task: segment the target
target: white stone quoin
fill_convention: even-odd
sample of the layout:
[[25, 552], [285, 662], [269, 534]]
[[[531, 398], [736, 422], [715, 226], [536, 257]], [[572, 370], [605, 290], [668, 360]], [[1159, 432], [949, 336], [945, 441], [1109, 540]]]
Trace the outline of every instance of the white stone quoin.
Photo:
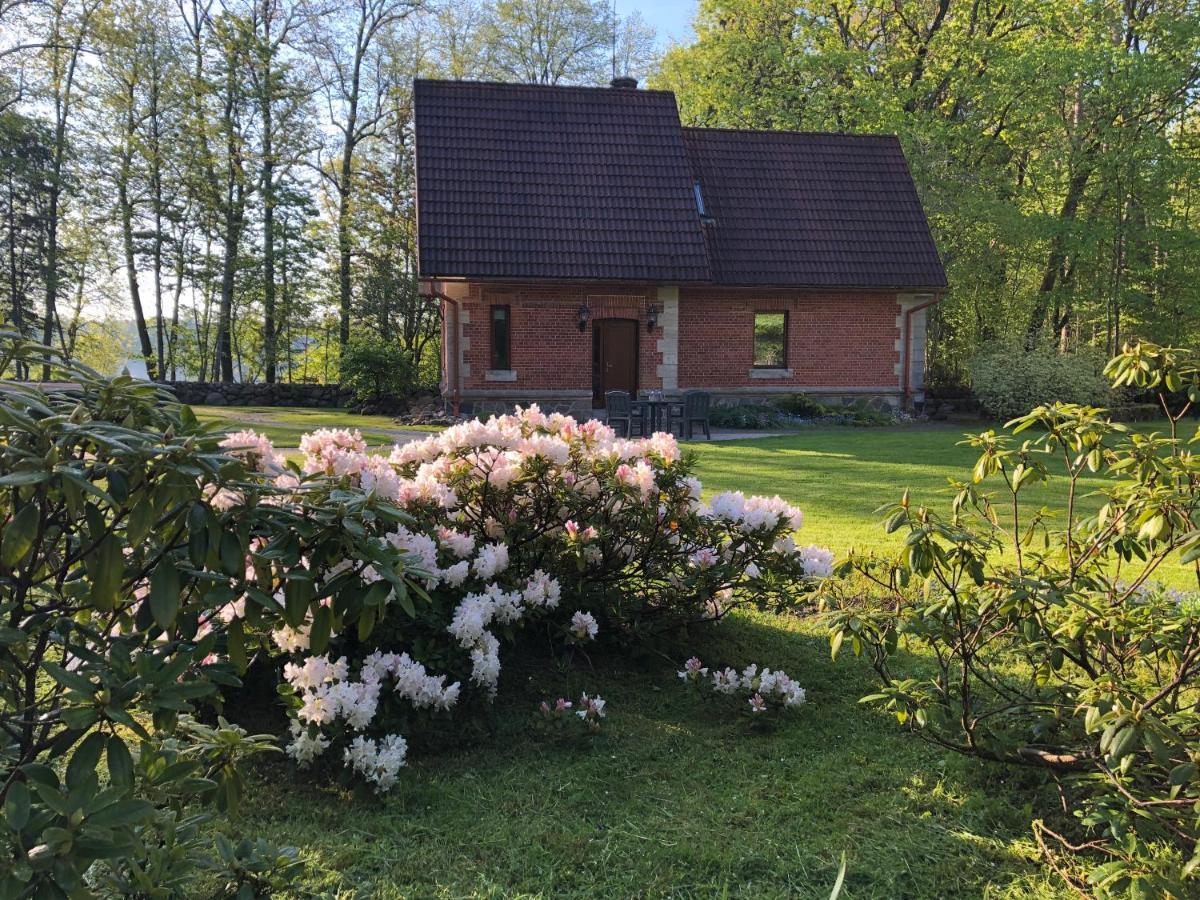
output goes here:
[[662, 308], [657, 321], [662, 333], [657, 342], [657, 349], [662, 355], [662, 362], [656, 367], [664, 390], [676, 390], [678, 386], [679, 342], [679, 292], [677, 286], [662, 286], [657, 289], [657, 303]]

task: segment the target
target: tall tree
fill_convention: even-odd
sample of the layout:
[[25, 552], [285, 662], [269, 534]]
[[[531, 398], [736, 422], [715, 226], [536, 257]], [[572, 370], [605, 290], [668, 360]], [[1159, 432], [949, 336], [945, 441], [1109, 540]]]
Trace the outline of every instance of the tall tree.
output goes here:
[[[90, 36], [94, 17], [103, 0], [50, 0], [47, 11], [46, 42], [41, 51], [45, 65], [45, 94], [53, 115], [53, 133], [47, 204], [47, 242], [45, 256], [45, 297], [42, 332], [42, 341], [45, 346], [52, 345], [57, 330], [60, 345], [62, 333], [57, 311], [60, 282], [59, 237], [69, 149], [68, 124], [74, 111], [76, 95], [76, 77], [85, 42]], [[47, 359], [42, 375], [45, 380], [50, 378], [50, 363]]]
[[357, 153], [361, 145], [375, 137], [386, 124], [392, 108], [388, 96], [396, 87], [396, 72], [379, 50], [379, 41], [415, 8], [417, 0], [353, 0], [342, 14], [323, 17], [316, 22], [310, 38], [330, 121], [338, 136], [337, 157], [327, 165], [323, 160], [321, 170], [336, 197], [337, 270], [338, 275], [339, 343], [344, 347], [349, 338], [352, 301], [351, 269], [353, 244], [352, 219], [357, 183], [356, 171]]

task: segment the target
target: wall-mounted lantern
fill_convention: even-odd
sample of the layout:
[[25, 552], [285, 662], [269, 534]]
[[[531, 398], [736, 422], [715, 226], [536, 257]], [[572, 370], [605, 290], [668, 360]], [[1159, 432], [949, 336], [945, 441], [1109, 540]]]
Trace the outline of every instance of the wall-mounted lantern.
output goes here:
[[591, 314], [590, 309], [586, 303], [580, 306], [578, 310], [578, 327], [581, 332], [585, 331]]
[[656, 304], [651, 304], [647, 310], [647, 331], [651, 333], [658, 324], [658, 317], [662, 309]]

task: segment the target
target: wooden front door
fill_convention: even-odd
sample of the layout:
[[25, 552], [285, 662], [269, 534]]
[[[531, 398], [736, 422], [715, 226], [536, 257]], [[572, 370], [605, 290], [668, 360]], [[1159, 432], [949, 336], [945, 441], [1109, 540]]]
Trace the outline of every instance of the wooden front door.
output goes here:
[[629, 392], [631, 396], [636, 396], [638, 385], [638, 324], [636, 320], [622, 319], [605, 319], [593, 323], [593, 404], [595, 408], [604, 408], [604, 394], [608, 391], [620, 390]]

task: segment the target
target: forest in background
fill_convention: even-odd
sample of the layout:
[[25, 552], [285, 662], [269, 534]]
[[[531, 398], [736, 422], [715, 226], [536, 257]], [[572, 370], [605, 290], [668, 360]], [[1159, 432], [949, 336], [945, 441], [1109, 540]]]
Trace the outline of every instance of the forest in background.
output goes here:
[[948, 272], [950, 292], [931, 317], [928, 361], [933, 385], [961, 384], [969, 360], [984, 346], [1004, 343], [1073, 349], [1089, 345], [1111, 356], [1129, 339], [1194, 346], [1200, 326], [1200, 232], [1195, 209], [1200, 185], [1200, 119], [1197, 115], [1197, 84], [1200, 77], [1200, 6], [1193, 0], [851, 0], [794, 3], [777, 0], [701, 0], [694, 44], [667, 52], [655, 84], [676, 91], [685, 124], [777, 129], [889, 132], [900, 136]]
[[108, 372], [131, 359], [144, 360], [150, 378], [226, 381], [336, 380], [343, 349], [357, 344], [397, 347], [420, 379], [436, 379], [439, 310], [418, 295], [416, 284], [410, 89], [415, 76], [553, 83], [608, 83], [614, 67], [644, 78], [654, 63], [655, 34], [637, 14], [617, 19], [609, 3], [592, 0], [482, 0], [451, 3], [391, 0], [0, 0], [0, 319], [4, 326]]
[[1194, 0], [870, 0], [795, 3], [778, 0], [700, 0], [693, 42], [656, 57], [654, 33], [636, 13], [618, 20], [608, 2], [584, 0], [0, 0], [0, 318], [11, 328], [109, 371], [131, 356], [145, 359], [150, 376], [228, 380], [334, 380], [343, 346], [359, 341], [396, 345], [428, 379], [436, 366], [438, 311], [416, 294], [411, 158], [411, 80], [415, 76], [605, 85], [615, 70], [675, 91], [685, 124], [782, 129], [894, 132], [903, 143], [950, 276], [950, 295], [931, 317], [929, 361], [934, 384], [959, 385], [979, 348], [1005, 342], [1114, 353], [1129, 338], [1191, 345], [1200, 329], [1200, 237], [1192, 217], [1200, 170], [1196, 88], [1200, 72], [1200, 13]]

